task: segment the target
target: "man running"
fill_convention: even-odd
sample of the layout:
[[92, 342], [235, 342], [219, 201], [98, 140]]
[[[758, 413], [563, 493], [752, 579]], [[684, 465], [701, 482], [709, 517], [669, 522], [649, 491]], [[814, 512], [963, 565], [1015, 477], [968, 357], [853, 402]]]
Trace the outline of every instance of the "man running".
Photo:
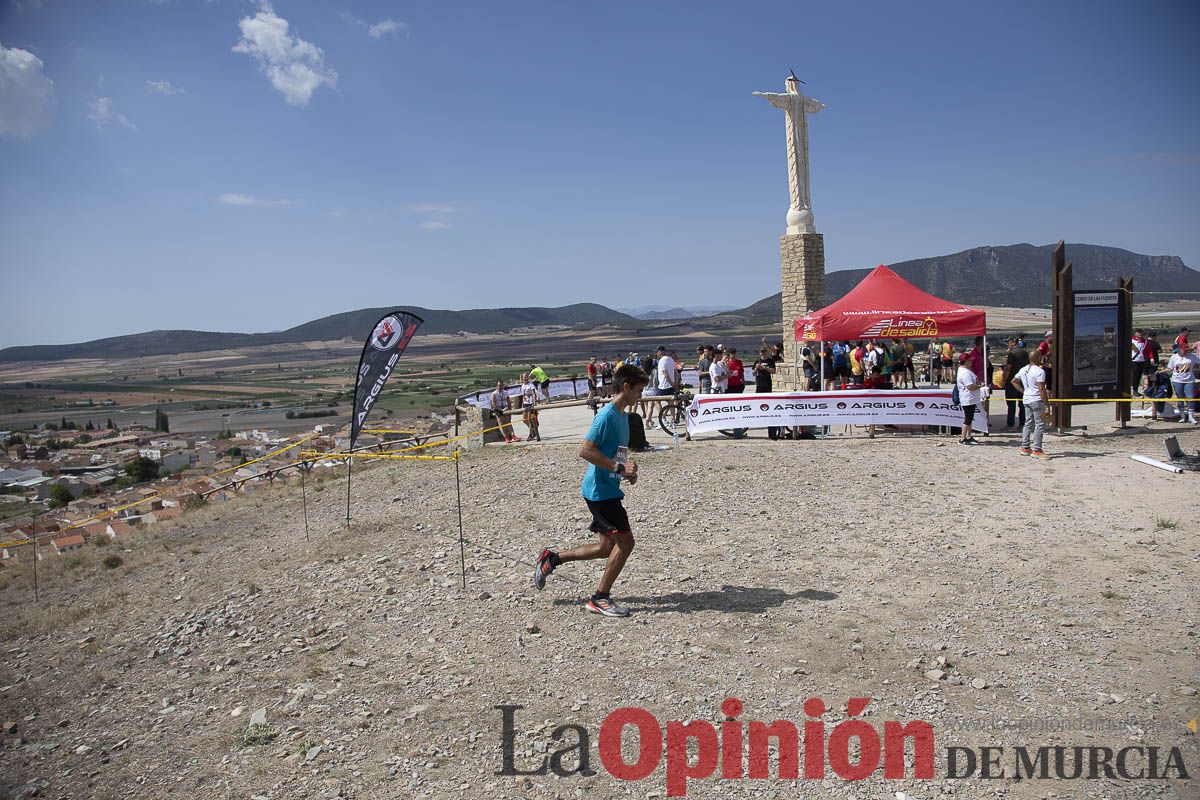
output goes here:
[[647, 374], [636, 365], [622, 365], [614, 373], [614, 396], [612, 402], [596, 415], [580, 449], [579, 456], [589, 463], [582, 484], [581, 494], [592, 515], [590, 530], [599, 536], [599, 541], [559, 553], [545, 548], [538, 558], [532, 577], [538, 591], [544, 588], [547, 577], [562, 563], [579, 560], [608, 559], [597, 589], [585, 607], [593, 613], [614, 617], [625, 617], [630, 613], [611, 599], [610, 592], [634, 546], [634, 539], [626, 511], [621, 502], [624, 496], [620, 486], [621, 478], [636, 484], [638, 470], [636, 462], [628, 458], [629, 426], [626, 410], [636, 404], [649, 380]]

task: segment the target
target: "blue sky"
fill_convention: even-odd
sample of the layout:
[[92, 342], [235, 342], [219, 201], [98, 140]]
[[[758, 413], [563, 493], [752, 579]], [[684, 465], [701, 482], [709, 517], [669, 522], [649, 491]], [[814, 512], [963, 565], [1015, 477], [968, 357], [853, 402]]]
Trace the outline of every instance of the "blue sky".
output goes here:
[[0, 2], [0, 268], [5, 311], [0, 317], [0, 346], [85, 340], [153, 329], [267, 331], [356, 308], [387, 305], [462, 308], [599, 302], [608, 305], [749, 303], [779, 290], [778, 242], [788, 205], [783, 114], [750, 92], [780, 90], [790, 67], [827, 106], [810, 124], [813, 207], [830, 269], [866, 267], [990, 244], [1087, 242], [1179, 257], [1200, 267], [1200, 47], [1200, 5], [1192, 2], [888, 3], [394, 3], [358, 1]]

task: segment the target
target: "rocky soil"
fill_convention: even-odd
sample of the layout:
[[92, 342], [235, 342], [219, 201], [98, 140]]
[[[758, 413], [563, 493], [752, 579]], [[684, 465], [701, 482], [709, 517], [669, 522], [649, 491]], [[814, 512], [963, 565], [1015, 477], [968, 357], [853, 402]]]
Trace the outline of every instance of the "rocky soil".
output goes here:
[[[468, 587], [460, 585], [453, 464], [388, 461], [355, 471], [353, 526], [344, 529], [345, 485], [338, 472], [306, 486], [311, 539], [306, 539], [299, 485], [279, 486], [192, 513], [143, 537], [40, 564], [41, 602], [35, 605], [26, 564], [0, 568], [0, 742], [0, 796], [64, 798], [592, 798], [666, 796], [664, 765], [640, 782], [617, 781], [602, 766], [596, 742], [604, 716], [619, 706], [643, 706], [661, 720], [720, 719], [727, 696], [744, 702], [743, 720], [805, 722], [804, 700], [823, 697], [827, 732], [845, 718], [848, 698], [869, 697], [868, 722], [927, 720], [936, 733], [936, 779], [867, 780], [693, 780], [688, 797], [942, 798], [1199, 797], [1200, 745], [1184, 724], [1197, 716], [1198, 473], [1176, 476], [1133, 463], [1127, 454], [1160, 450], [1157, 434], [1047, 440], [1059, 458], [1044, 463], [1018, 457], [1011, 437], [971, 449], [931, 437], [818, 442], [704, 441], [640, 457], [644, 476], [626, 500], [639, 543], [613, 594], [634, 612], [627, 620], [600, 619], [581, 607], [600, 573], [600, 562], [566, 564], [539, 594], [529, 583], [529, 563], [543, 545], [563, 547], [588, 540], [574, 444], [492, 447], [466, 455], [461, 465]], [[1179, 747], [1191, 780], [952, 780], [945, 777], [946, 747], [1083, 745]], [[517, 704], [515, 762], [523, 769], [563, 746], [549, 737], [560, 723], [578, 723], [591, 734], [590, 774], [501, 777], [501, 704]], [[1200, 446], [1200, 432], [1180, 437], [1189, 451]], [[124, 563], [110, 570], [101, 561], [115, 553]]]

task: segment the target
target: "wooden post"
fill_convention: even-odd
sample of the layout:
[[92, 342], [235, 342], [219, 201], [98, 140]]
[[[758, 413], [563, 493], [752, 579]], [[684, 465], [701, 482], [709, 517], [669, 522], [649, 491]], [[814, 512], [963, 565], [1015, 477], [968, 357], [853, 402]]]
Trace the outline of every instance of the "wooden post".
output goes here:
[[[1072, 264], [1065, 261], [1065, 243], [1061, 239], [1052, 252], [1052, 329], [1055, 338], [1051, 346], [1052, 374], [1050, 393], [1054, 399], [1068, 398], [1071, 387], [1071, 372], [1073, 368], [1073, 348], [1074, 320]], [[1052, 424], [1062, 434], [1071, 424], [1071, 409], [1068, 403], [1057, 402], [1052, 404]]]
[[[1118, 371], [1118, 380], [1120, 387], [1120, 397], [1125, 399], [1132, 398], [1131, 391], [1133, 378], [1131, 358], [1127, 355], [1122, 356], [1126, 352], [1124, 341], [1119, 340], [1117, 345]], [[1123, 317], [1124, 335], [1118, 326], [1118, 336], [1126, 340], [1132, 335], [1133, 278], [1117, 277], [1117, 290], [1124, 293], [1125, 305]], [[1131, 418], [1131, 402], [1117, 402], [1115, 412], [1115, 419], [1121, 428], [1126, 428]]]

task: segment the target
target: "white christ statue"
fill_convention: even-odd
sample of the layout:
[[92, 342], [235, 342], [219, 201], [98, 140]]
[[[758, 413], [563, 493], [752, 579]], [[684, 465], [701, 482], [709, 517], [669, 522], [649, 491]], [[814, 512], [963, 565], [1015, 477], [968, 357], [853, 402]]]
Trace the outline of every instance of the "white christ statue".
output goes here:
[[755, 96], [763, 97], [774, 106], [786, 112], [787, 149], [790, 197], [790, 206], [786, 216], [787, 234], [816, 233], [812, 210], [808, 163], [808, 128], [806, 115], [817, 113], [827, 106], [814, 99], [806, 96], [800, 92], [798, 78], [792, 75], [786, 79], [786, 93], [753, 92]]

